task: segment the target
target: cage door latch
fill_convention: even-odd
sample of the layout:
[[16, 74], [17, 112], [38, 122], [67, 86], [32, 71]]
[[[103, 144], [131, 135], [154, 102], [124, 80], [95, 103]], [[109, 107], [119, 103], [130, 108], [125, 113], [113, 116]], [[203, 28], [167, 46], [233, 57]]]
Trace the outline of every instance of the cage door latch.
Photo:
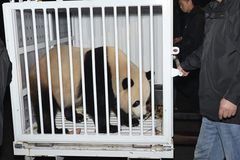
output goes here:
[[[179, 54], [180, 50], [179, 47], [173, 47], [172, 53], [174, 62], [175, 62], [177, 68], [180, 64], [180, 62], [176, 55]], [[172, 77], [178, 76], [182, 76], [182, 74], [178, 69], [174, 68], [172, 68]]]

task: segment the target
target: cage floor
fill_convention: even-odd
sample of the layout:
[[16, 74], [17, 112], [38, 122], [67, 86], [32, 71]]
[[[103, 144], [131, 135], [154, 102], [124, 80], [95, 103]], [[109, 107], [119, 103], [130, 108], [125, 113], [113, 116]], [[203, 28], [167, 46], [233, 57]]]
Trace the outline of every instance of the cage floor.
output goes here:
[[[154, 120], [154, 124], [152, 124], [152, 119], [151, 115], [148, 119], [144, 119], [143, 122], [143, 135], [152, 135], [152, 125], [154, 125], [155, 131], [155, 135], [161, 135], [162, 133], [162, 118], [155, 118]], [[87, 127], [87, 132], [89, 135], [93, 135], [97, 133], [95, 133], [96, 128], [94, 123], [92, 119], [87, 115], [86, 119], [87, 121], [86, 125], [87, 123], [86, 129]], [[78, 134], [83, 134], [84, 130], [84, 122], [80, 122], [82, 123], [76, 123], [77, 133]], [[132, 135], [141, 135], [141, 125], [139, 124], [138, 126], [132, 127]], [[59, 112], [56, 117], [56, 124], [57, 128], [62, 128], [62, 117], [60, 112]], [[129, 135], [130, 132], [129, 127], [122, 125], [120, 130], [120, 134], [123, 135]], [[111, 113], [110, 116], [110, 124], [115, 125], [119, 124], [117, 123], [117, 118], [114, 113]], [[65, 120], [64, 122], [65, 124], [65, 128], [67, 128], [71, 133], [73, 129], [73, 123], [70, 121]], [[113, 134], [118, 134], [116, 133], [110, 133]]]

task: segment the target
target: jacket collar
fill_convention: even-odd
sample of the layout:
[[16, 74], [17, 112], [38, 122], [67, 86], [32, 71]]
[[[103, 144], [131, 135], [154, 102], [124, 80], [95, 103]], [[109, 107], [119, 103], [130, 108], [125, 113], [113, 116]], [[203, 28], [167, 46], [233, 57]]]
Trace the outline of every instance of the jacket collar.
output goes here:
[[212, 19], [219, 18], [223, 18], [225, 17], [225, 13], [227, 9], [229, 1], [228, 3], [228, 0], [222, 0], [222, 2], [219, 2], [215, 0], [212, 0], [205, 8], [205, 10], [204, 8], [206, 18], [212, 18], [210, 19], [214, 18]]

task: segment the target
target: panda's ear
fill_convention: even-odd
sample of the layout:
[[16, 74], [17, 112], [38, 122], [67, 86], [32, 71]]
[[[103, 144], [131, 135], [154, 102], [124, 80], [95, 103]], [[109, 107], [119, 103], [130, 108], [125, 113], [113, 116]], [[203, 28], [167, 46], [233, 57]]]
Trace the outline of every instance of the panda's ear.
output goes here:
[[[124, 90], [128, 88], [128, 78], [124, 78], [126, 79], [123, 79], [122, 84], [122, 86]], [[131, 88], [134, 84], [134, 82], [131, 78]]]
[[147, 79], [150, 80], [151, 80], [151, 71], [147, 71], [149, 72], [145, 72], [146, 76]]

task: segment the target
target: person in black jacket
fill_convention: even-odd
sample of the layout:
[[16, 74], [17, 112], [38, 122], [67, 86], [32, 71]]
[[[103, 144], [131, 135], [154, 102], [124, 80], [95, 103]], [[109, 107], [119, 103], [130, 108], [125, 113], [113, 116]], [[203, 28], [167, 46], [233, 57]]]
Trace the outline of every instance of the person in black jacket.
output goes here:
[[[180, 62], [184, 61], [187, 56], [191, 54], [195, 50], [202, 44], [204, 36], [204, 21], [205, 23], [204, 11], [200, 7], [195, 5], [191, 0], [178, 0], [181, 10], [185, 13], [184, 17], [185, 21], [185, 25], [181, 37], [174, 37], [174, 45], [180, 48], [180, 52], [177, 56]], [[175, 101], [174, 105], [177, 112], [199, 112], [198, 90], [199, 82], [199, 70], [195, 70], [187, 77], [174, 77], [174, 83]]]
[[[2, 41], [0, 37], [0, 158], [1, 160], [2, 148], [1, 146], [5, 144], [2, 143], [6, 140], [3, 139], [4, 135], [5, 131], [4, 133], [5, 124], [3, 123], [9, 123], [4, 120], [4, 99], [7, 88], [7, 87], [11, 81], [11, 72], [12, 66], [6, 49], [3, 42]], [[10, 135], [6, 135], [4, 136], [8, 136]], [[10, 107], [12, 106], [7, 106]]]
[[199, 88], [200, 106], [200, 111], [203, 116], [201, 129], [195, 151], [195, 159], [214, 159], [218, 160], [226, 158], [226, 160], [239, 160], [240, 154], [240, 108], [239, 110], [240, 102], [240, 0], [214, 0], [207, 5], [205, 9], [206, 17], [205, 32], [205, 36], [203, 44], [199, 49], [189, 56], [182, 62], [178, 68], [183, 74], [185, 76], [187, 76], [189, 71], [201, 67], [200, 74], [200, 84]]
[[180, 51], [180, 53], [178, 56], [179, 60], [182, 61], [190, 54], [195, 50], [202, 44], [204, 35], [204, 20], [205, 22], [204, 12], [199, 6], [195, 6], [192, 0], [179, 0], [179, 5], [181, 9], [185, 14], [185, 24], [182, 36], [174, 38], [174, 45], [179, 47]]

